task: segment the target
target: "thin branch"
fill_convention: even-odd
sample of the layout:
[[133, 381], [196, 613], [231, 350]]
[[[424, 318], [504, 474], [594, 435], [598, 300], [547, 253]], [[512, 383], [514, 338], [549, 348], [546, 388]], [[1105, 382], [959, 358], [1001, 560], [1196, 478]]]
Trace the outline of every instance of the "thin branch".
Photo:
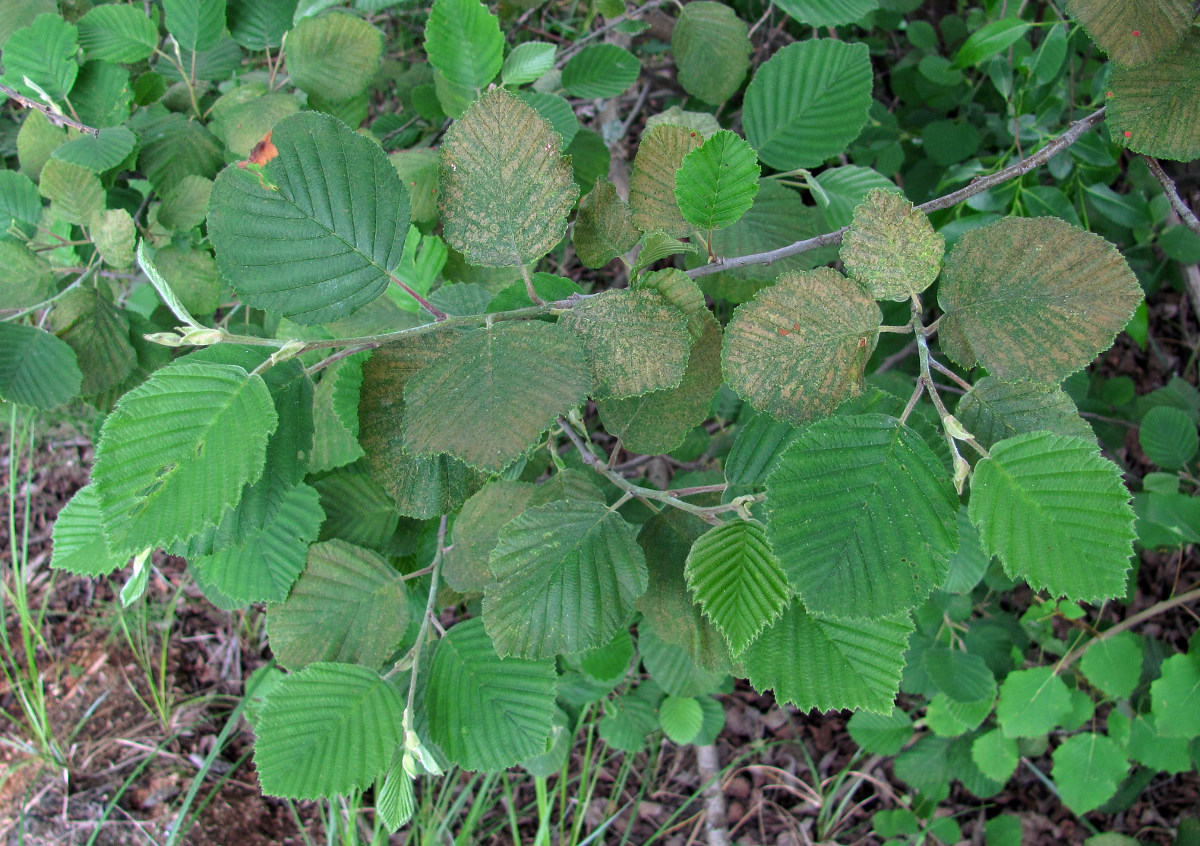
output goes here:
[[432, 305], [430, 302], [393, 274], [388, 273], [389, 278], [410, 296], [439, 322], [445, 320], [448, 316], [445, 312]]
[[1106, 630], [1093, 639], [1069, 652], [1059, 663], [1055, 672], [1059, 673], [1069, 667], [1077, 660], [1090, 648], [1100, 642], [1108, 639], [1174, 607], [1193, 601], [1200, 600], [1200, 587], [1160, 602], [1140, 612], [1129, 617]]
[[665, 4], [669, 0], [654, 0], [629, 12], [615, 17], [609, 20], [601, 27], [576, 40], [573, 44], [562, 52], [556, 62], [556, 68], [561, 69], [572, 56], [582, 50], [582, 45], [595, 38], [613, 29], [628, 20], [635, 19], [646, 12]]
[[[987, 176], [978, 177], [963, 188], [918, 206], [921, 211], [926, 213], [951, 207], [994, 186], [1023, 175], [1045, 163], [1056, 154], [1071, 145], [1088, 130], [1099, 124], [1104, 117], [1105, 109], [1101, 109], [1074, 123], [1065, 131], [1032, 155], [1008, 167]], [[795, 242], [789, 245], [765, 252], [732, 258], [718, 258], [709, 264], [685, 272], [693, 279], [723, 271], [751, 265], [769, 265], [781, 259], [826, 246], [840, 243], [849, 226], [832, 232]]]
[[1179, 195], [1176, 184], [1166, 172], [1158, 160], [1150, 156], [1142, 155], [1150, 170], [1162, 186], [1172, 208], [1188, 228], [1200, 236], [1200, 220]]
[[80, 122], [57, 113], [51, 106], [28, 97], [15, 90], [0, 84], [0, 93], [4, 94], [22, 106], [36, 110], [42, 113], [47, 119], [56, 124], [76, 129], [81, 132], [98, 137], [99, 129], [84, 124]]

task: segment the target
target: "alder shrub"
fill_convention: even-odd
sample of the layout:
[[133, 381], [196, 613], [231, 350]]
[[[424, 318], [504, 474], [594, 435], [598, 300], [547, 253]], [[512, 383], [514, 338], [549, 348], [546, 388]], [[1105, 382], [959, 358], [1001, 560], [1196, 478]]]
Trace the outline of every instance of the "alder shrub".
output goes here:
[[[263, 602], [275, 668], [256, 677], [255, 762], [264, 793], [311, 799], [368, 790], [389, 828], [411, 816], [414, 779], [451, 769], [559, 771], [585, 705], [601, 702], [600, 736], [630, 753], [660, 728], [674, 743], [712, 744], [724, 721], [718, 695], [737, 677], [803, 710], [854, 709], [850, 733], [935, 806], [955, 780], [981, 798], [1000, 792], [1022, 757], [1046, 760], [1062, 801], [1077, 813], [1130, 801], [1154, 774], [1195, 765], [1200, 657], [1099, 619], [1100, 602], [1129, 596], [1136, 532], [1130, 493], [1064, 386], [1136, 318], [1144, 289], [1120, 250], [1081, 221], [1148, 251], [1177, 195], [1165, 173], [1155, 201], [1112, 191], [1123, 150], [1171, 160], [1200, 157], [1200, 41], [1187, 0], [1050, 4], [988, 4], [931, 25], [908, 0], [777, 1], [775, 40], [752, 40], [751, 25], [769, 8], [696, 1], [675, 9], [669, 44], [644, 33], [643, 10], [601, 0], [592, 32], [550, 44], [474, 0], [435, 0], [422, 30], [361, 0], [349, 9], [292, 0], [166, 0], [159, 6], [98, 4], [68, 21], [51, 2], [0, 2], [3, 85], [26, 111], [14, 141], [17, 168], [0, 173], [0, 392], [7, 401], [47, 409], [80, 397], [103, 412], [92, 475], [54, 524], [53, 566], [98, 577], [131, 565], [120, 598], [138, 600], [158, 549], [181, 557], [208, 600], [226, 610]], [[1173, 409], [1163, 451], [1194, 470], [1195, 448], [1171, 450], [1170, 431], [1194, 432], [1198, 400], [1178, 386], [1155, 402]], [[609, 150], [645, 116], [624, 184], [609, 180]], [[1138, 512], [1161, 545], [1190, 543], [1178, 519]], [[1191, 515], [1190, 488], [1167, 476], [1155, 503]], [[643, 114], [669, 69], [679, 95], [663, 113]], [[1006, 599], [1023, 582], [1038, 598], [1022, 615]], [[882, 78], [888, 38], [911, 44]], [[376, 95], [398, 101], [360, 131]], [[658, 455], [671, 478], [638, 475]]]

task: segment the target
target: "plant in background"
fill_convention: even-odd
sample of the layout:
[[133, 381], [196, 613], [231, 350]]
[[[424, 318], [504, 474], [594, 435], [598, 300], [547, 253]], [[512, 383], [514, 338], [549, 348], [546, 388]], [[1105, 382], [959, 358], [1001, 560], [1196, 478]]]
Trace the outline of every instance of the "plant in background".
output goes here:
[[[54, 566], [100, 576], [134, 562], [121, 600], [141, 595], [156, 549], [182, 556], [205, 595], [221, 609], [265, 602], [271, 649], [282, 667], [253, 717], [262, 790], [292, 798], [372, 795], [387, 830], [413, 815], [416, 777], [524, 766], [543, 779], [560, 768], [582, 715], [602, 710], [597, 732], [610, 747], [634, 752], [659, 728], [673, 743], [711, 744], [724, 723], [718, 695], [735, 675], [801, 709], [857, 709], [850, 732], [867, 751], [896, 756], [896, 773], [920, 794], [912, 811], [876, 818], [878, 830], [956, 838], [931, 812], [955, 778], [980, 798], [999, 792], [1020, 761], [1053, 748], [1050, 782], [1077, 814], [1138, 792], [1144, 775], [1192, 767], [1197, 650], [1171, 655], [1131, 631], [1141, 614], [1106, 629], [1079, 605], [1128, 596], [1136, 517], [1120, 474], [1078, 412], [1070, 381], [1139, 314], [1153, 243], [1185, 255], [1200, 228], [1163, 227], [1171, 203], [1188, 211], [1154, 158], [1139, 189], [1162, 198], [1112, 192], [1121, 149], [1179, 161], [1200, 157], [1199, 41], [1187, 2], [1068, 4], [1112, 64], [1101, 68], [1078, 28], [1055, 7], [947, 15], [936, 32], [911, 2], [779, 3], [799, 36], [749, 72], [753, 43], [743, 10], [701, 0], [681, 8], [668, 48], [687, 99], [647, 119], [624, 185], [609, 181], [609, 149], [638, 115], [584, 129], [575, 114], [642, 86], [642, 59], [619, 43], [507, 41], [498, 16], [476, 0], [435, 0], [422, 34], [423, 57], [402, 68], [382, 60], [385, 44], [417, 41], [359, 0], [354, 11], [292, 2], [164, 0], [161, 20], [132, 5], [100, 4], [73, 21], [26, 3], [1, 33], [7, 91], [31, 109], [15, 137], [16, 169], [0, 173], [0, 396], [45, 409], [79, 396], [104, 411], [91, 481], [61, 513], [54, 529]], [[1155, 478], [1136, 515], [1187, 542], [1190, 535], [1158, 514], [1192, 500]], [[1184, 468], [1181, 416], [1195, 426], [1195, 405], [1142, 422]], [[854, 23], [912, 46], [889, 73], [890, 109], [871, 59], [882, 47]], [[601, 32], [639, 33], [641, 10], [600, 2]], [[660, 454], [682, 471], [658, 480], [624, 472]], [[1047, 597], [1019, 616], [1004, 597], [1021, 582]], [[361, 131], [377, 83], [400, 102]], [[900, 690], [926, 711], [918, 726], [894, 703]], [[1163, 600], [1151, 613], [1195, 598], [1194, 591]], [[844, 27], [846, 38], [811, 37], [825, 27]], [[1112, 241], [1129, 244], [1140, 278]], [[1038, 183], [1042, 163], [1063, 187]], [[1067, 639], [1053, 620], [1076, 620]], [[911, 352], [913, 373], [892, 369]]]

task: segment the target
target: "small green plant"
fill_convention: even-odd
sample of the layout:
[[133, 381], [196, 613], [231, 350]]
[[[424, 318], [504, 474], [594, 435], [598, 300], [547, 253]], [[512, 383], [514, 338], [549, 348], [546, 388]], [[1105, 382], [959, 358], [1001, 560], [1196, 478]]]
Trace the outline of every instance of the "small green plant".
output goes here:
[[[1128, 597], [1138, 511], [1068, 388], [1124, 327], [1145, 334], [1144, 290], [1172, 281], [1164, 256], [1191, 254], [1200, 227], [1158, 161], [1200, 157], [1200, 38], [1186, 0], [1172, 0], [1143, 22], [1140, 3], [984, 4], [931, 22], [908, 0], [732, 6], [699, 0], [679, 8], [668, 43], [647, 34], [642, 9], [601, 0], [581, 22], [546, 6], [562, 43], [533, 38], [518, 19], [473, 0], [438, 0], [414, 16], [377, 15], [389, 4], [163, 0], [161, 9], [107, 2], [66, 16], [32, 2], [5, 18], [3, 91], [30, 109], [16, 134], [15, 169], [0, 173], [0, 397], [44, 409], [80, 396], [104, 412], [91, 481], [65, 507], [54, 528], [54, 566], [100, 576], [134, 563], [120, 600], [138, 601], [156, 548], [182, 557], [207, 598], [225, 610], [263, 602], [271, 649], [282, 668], [254, 717], [257, 776], [267, 794], [326, 800], [331, 829], [358, 838], [361, 808], [375, 808], [363, 841], [404, 826], [418, 808], [417, 778], [525, 766], [537, 779], [538, 842], [581, 836], [581, 814], [552, 813], [551, 781], [584, 718], [611, 748], [633, 753], [659, 732], [674, 744], [711, 745], [724, 723], [719, 699], [736, 675], [802, 709], [855, 709], [851, 731], [867, 751], [891, 755], [920, 800], [878, 828], [953, 840], [955, 823], [931, 814], [955, 778], [979, 798], [999, 792], [1021, 759], [1050, 754], [1048, 781], [1079, 815], [1136, 792], [1143, 774], [1191, 767], [1197, 654], [1138, 639], [1135, 616], [1110, 627], [1082, 605]], [[609, 181], [610, 161], [654, 92], [643, 66], [669, 58], [680, 87], [640, 132], [626, 180]], [[754, 41], [749, 21], [774, 16], [788, 43]], [[1111, 189], [1134, 152], [1149, 157], [1124, 194]], [[1147, 415], [1145, 433], [1182, 432], [1179, 416]], [[1022, 584], [1040, 595], [1022, 614], [1006, 600]], [[1154, 613], [1195, 598], [1187, 591], [1153, 606]], [[883, 86], [878, 53], [893, 61]]]

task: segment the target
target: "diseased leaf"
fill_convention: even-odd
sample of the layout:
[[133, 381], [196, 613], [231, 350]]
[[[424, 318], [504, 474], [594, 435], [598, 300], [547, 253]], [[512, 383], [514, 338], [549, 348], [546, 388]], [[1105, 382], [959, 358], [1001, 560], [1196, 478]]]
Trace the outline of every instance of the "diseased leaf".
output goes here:
[[1107, 241], [1055, 218], [1008, 218], [966, 233], [949, 253], [939, 287], [938, 301], [945, 314], [939, 325], [939, 339], [944, 351], [964, 368], [982, 364], [996, 378], [1056, 382], [1089, 363], [1127, 323], [1143, 292], [1121, 254]]
[[892, 614], [874, 618], [843, 621], [819, 618], [810, 614], [799, 599], [794, 599], [778, 620], [770, 626], [740, 656], [752, 686], [761, 691], [772, 689], [778, 702], [792, 704], [803, 710], [817, 709], [823, 711], [847, 708], [860, 708], [868, 712], [886, 714], [891, 712], [905, 662], [904, 657], [913, 625], [907, 614]]
[[826, 267], [807, 273], [784, 273], [775, 285], [759, 292], [751, 302], [739, 306], [726, 329], [722, 360], [726, 381], [742, 398], [778, 419], [795, 424], [829, 413], [845, 400], [862, 390], [864, 367], [875, 347], [883, 317], [876, 302], [855, 282]]
[[840, 255], [849, 274], [863, 283], [875, 298], [904, 301], [923, 292], [936, 278], [940, 269], [944, 250], [944, 237], [933, 230], [927, 217], [902, 196], [892, 191], [875, 188], [856, 208], [850, 228], [844, 236]]
[[870, 414], [826, 419], [808, 426], [785, 452], [767, 478], [768, 538], [792, 585], [812, 613], [849, 618], [869, 618], [915, 607], [946, 579], [948, 558], [956, 547], [958, 498], [942, 462], [916, 433], [889, 416]]
[[402, 433], [404, 448], [419, 457], [448, 453], [483, 471], [499, 472], [521, 456], [558, 417], [583, 402], [590, 381], [581, 345], [563, 328], [539, 321], [519, 322], [505, 321], [465, 334], [440, 358], [411, 377], [404, 388], [405, 416]]
[[749, 67], [752, 48], [747, 26], [729, 6], [708, 0], [698, 0], [683, 7], [672, 31], [671, 50], [675, 60], [680, 85], [690, 94], [712, 104], [722, 103], [736, 93]]
[[986, 448], [1008, 438], [1021, 434], [1042, 430], [1084, 439], [1094, 439], [1093, 430], [1080, 416], [1070, 397], [1060, 388], [1054, 385], [1026, 380], [1007, 381], [988, 376], [981, 379], [960, 399], [954, 413], [963, 426]]
[[684, 237], [691, 233], [692, 227], [682, 216], [675, 198], [676, 174], [685, 156], [703, 143], [703, 136], [696, 130], [673, 124], [659, 124], [642, 137], [630, 174], [630, 204], [634, 224], [644, 232], [661, 232], [677, 237]]
[[1178, 43], [1185, 34], [1194, 16], [1192, 5], [1185, 0], [1069, 0], [1066, 11], [1081, 23], [1094, 42], [1119, 66], [1139, 65], [1155, 59]]
[[1031, 587], [1082, 602], [1123, 595], [1132, 551], [1134, 513], [1118, 467], [1101, 456], [1094, 442], [1045, 432], [1035, 432], [1000, 441], [976, 466], [971, 481], [970, 518], [979, 530], [984, 552], [999, 556], [1009, 577], [1024, 579]]
[[1192, 31], [1172, 50], [1161, 55], [1153, 61], [1132, 68], [1118, 65], [1114, 68], [1110, 83], [1112, 95], [1108, 100], [1107, 120], [1113, 140], [1136, 152], [1177, 161], [1189, 161], [1200, 156], [1200, 36]]
[[629, 207], [619, 196], [613, 183], [602, 177], [596, 181], [594, 189], [581, 201], [573, 230], [573, 241], [576, 252], [586, 268], [601, 268], [615, 257], [625, 254], [637, 244], [640, 234], [634, 225]]
[[453, 626], [439, 642], [430, 668], [425, 703], [431, 737], [454, 763], [468, 770], [498, 771], [547, 750], [555, 708], [556, 675], [553, 660], [538, 661], [499, 657], [478, 617]]
[[343, 317], [378, 297], [389, 284], [389, 275], [400, 262], [408, 226], [409, 194], [379, 146], [327, 115], [306, 111], [278, 122], [270, 140], [279, 153], [262, 167], [271, 187], [263, 187], [257, 175], [231, 165], [220, 174], [212, 190], [207, 223], [221, 272], [247, 305], [276, 311], [302, 324], [320, 323]]
[[442, 209], [444, 216], [443, 236], [473, 264], [488, 267], [520, 266], [543, 256], [561, 240], [566, 230], [566, 217], [578, 197], [569, 162], [563, 157], [559, 138], [545, 118], [501, 87], [484, 94], [447, 132], [442, 145]]
[[383, 33], [363, 19], [352, 15], [335, 12], [324, 16], [303, 19], [287, 36], [287, 65], [293, 84], [310, 94], [328, 100], [346, 100], [364, 91], [378, 68], [383, 50]]
[[482, 617], [498, 653], [533, 658], [550, 658], [559, 653], [580, 652], [606, 645], [630, 621], [634, 602], [647, 588], [646, 562], [630, 524], [602, 503], [568, 500], [530, 507], [503, 528], [489, 562], [496, 580], [486, 587]]
[[684, 157], [675, 179], [675, 197], [683, 217], [691, 224], [702, 230], [723, 229], [734, 223], [750, 208], [759, 189], [758, 180], [760, 172], [755, 152], [742, 138], [727, 130], [720, 130]]
[[56, 307], [51, 313], [50, 328], [75, 351], [83, 377], [80, 392], [85, 395], [101, 393], [123, 382], [132, 372], [136, 364], [136, 353], [130, 341], [130, 323], [125, 311], [115, 306], [96, 288], [80, 287], [66, 293], [58, 299]]
[[581, 337], [592, 375], [591, 395], [597, 398], [625, 398], [678, 386], [686, 368], [691, 340], [684, 315], [657, 292], [646, 287], [631, 290], [617, 291], [586, 301], [560, 318], [559, 326]]

